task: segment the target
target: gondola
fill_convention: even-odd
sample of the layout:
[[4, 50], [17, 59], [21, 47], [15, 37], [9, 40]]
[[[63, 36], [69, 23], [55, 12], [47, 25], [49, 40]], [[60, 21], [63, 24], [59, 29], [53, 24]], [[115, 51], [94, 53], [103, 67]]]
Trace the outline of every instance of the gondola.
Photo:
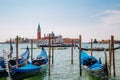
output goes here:
[[13, 71], [14, 73], [15, 74], [11, 74], [11, 78], [14, 80], [21, 80], [31, 77], [38, 75], [38, 74], [46, 72], [48, 62], [48, 58], [47, 53], [44, 49], [43, 47], [42, 50], [40, 54], [27, 65], [20, 67], [16, 68], [15, 67]]
[[0, 77], [6, 76], [7, 74], [5, 67], [4, 58], [2, 57], [0, 57]]
[[[18, 60], [18, 67], [20, 67], [28, 64], [28, 61], [30, 52], [28, 46], [23, 54], [22, 52], [21, 58], [18, 58], [17, 62]], [[0, 57], [0, 77], [7, 76], [6, 67], [4, 57]], [[10, 58], [8, 62], [9, 68], [11, 72], [16, 66], [16, 58]], [[4, 50], [3, 52], [5, 54], [6, 54]], [[8, 55], [9, 57], [9, 54]]]
[[[110, 50], [107, 48], [108, 49], [101, 47], [102, 48], [97, 47], [98, 48], [82, 48], [82, 50], [88, 51], [92, 51], [90, 50], [95, 51], [103, 51], [106, 49], [107, 52], [108, 51]], [[120, 47], [116, 47], [116, 48], [113, 49], [115, 50], [120, 49]]]
[[108, 80], [108, 72], [106, 59], [105, 57], [105, 61], [104, 65], [99, 57], [98, 61], [94, 56], [89, 56], [88, 53], [82, 50], [81, 53], [81, 64], [83, 68], [84, 71], [90, 76], [101, 79], [102, 80]]

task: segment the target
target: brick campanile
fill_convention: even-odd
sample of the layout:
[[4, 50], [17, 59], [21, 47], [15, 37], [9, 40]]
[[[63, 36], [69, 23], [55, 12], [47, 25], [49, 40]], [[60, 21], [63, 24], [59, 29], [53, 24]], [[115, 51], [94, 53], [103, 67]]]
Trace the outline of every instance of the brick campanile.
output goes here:
[[38, 24], [37, 35], [37, 39], [41, 39], [41, 31], [40, 24]]

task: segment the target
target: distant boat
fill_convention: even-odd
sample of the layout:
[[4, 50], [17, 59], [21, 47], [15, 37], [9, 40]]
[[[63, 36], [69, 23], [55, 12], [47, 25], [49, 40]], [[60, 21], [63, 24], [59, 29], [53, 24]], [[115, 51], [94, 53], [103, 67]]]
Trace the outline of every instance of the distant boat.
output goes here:
[[13, 73], [15, 74], [11, 74], [12, 79], [15, 80], [21, 80], [34, 76], [44, 72], [46, 72], [48, 61], [48, 57], [47, 53], [43, 48], [41, 52], [36, 58], [37, 59], [32, 60], [32, 62], [31, 62], [27, 65], [21, 67], [15, 68], [14, 67]]
[[90, 76], [101, 79], [106, 80], [108, 80], [108, 74], [107, 63], [105, 60], [105, 64], [102, 63], [100, 58], [98, 61], [94, 56], [89, 56], [85, 51], [81, 51], [81, 64], [83, 68], [84, 71]]
[[[107, 49], [102, 47], [100, 48], [101, 47], [98, 47], [94, 48], [82, 48], [82, 50], [88, 51], [92, 51], [90, 50], [95, 51], [105, 51], [103, 50], [109, 51], [109, 48], [107, 48]], [[120, 47], [116, 47], [116, 48], [113, 49], [115, 50], [120, 49]]]
[[[26, 51], [20, 56], [22, 57], [18, 59], [18, 67], [28, 64], [28, 61], [30, 52], [28, 48], [26, 48]], [[0, 77], [6, 76], [7, 74], [6, 70], [5, 61], [3, 57], [0, 57]], [[14, 68], [16, 67], [16, 57], [15, 59], [10, 59], [8, 62], [8, 66], [9, 64], [10, 71]], [[5, 51], [2, 53], [6, 54]]]
[[[73, 45], [71, 44], [59, 44], [55, 43], [57, 44], [52, 45], [54, 46], [50, 45], [50, 47], [71, 47]], [[49, 47], [49, 45], [47, 44], [37, 44], [37, 47]], [[74, 45], [74, 47], [78, 47], [78, 45]]]
[[59, 50], [63, 50], [68, 48], [66, 47], [58, 47], [55, 49]]

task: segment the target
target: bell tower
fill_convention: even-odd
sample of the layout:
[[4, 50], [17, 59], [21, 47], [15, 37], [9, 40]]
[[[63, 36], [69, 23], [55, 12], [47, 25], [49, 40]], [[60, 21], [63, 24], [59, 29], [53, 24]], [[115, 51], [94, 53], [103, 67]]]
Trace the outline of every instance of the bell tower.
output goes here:
[[37, 35], [37, 39], [41, 39], [41, 31], [40, 24], [38, 24]]

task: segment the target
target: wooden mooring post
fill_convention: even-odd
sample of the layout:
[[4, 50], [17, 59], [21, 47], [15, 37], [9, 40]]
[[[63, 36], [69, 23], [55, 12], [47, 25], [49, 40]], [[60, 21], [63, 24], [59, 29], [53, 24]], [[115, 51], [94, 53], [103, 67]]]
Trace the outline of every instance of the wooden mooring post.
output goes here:
[[73, 48], [74, 44], [73, 46], [73, 41], [72, 39], [71, 50], [71, 64], [73, 64]]
[[93, 54], [93, 39], [91, 39], [91, 57]]
[[81, 35], [79, 35], [79, 68], [80, 72], [79, 70], [80, 74], [80, 77], [82, 75], [82, 71], [81, 62], [81, 53], [82, 49], [81, 48]]
[[11, 37], [10, 39], [10, 58], [12, 58], [13, 49], [12, 44]]
[[52, 64], [54, 64], [54, 41], [52, 39]]
[[48, 70], [48, 74], [50, 77], [50, 69], [51, 57], [51, 45], [50, 34], [49, 35], [49, 42], [48, 47], [49, 45], [49, 52], [48, 50], [49, 54], [49, 59], [48, 68], [49, 66]]
[[113, 65], [113, 76], [116, 77], [115, 66], [115, 61], [114, 48], [114, 36], [112, 34], [111, 39], [111, 49], [112, 53]]
[[18, 68], [18, 35], [16, 38], [16, 68]]
[[31, 38], [31, 60], [33, 60], [33, 40]]
[[108, 73], [110, 77], [111, 75], [111, 44], [110, 40], [108, 41], [109, 45], [109, 49], [108, 47], [109, 51], [109, 60], [108, 63], [109, 61], [108, 67], [109, 73]]

